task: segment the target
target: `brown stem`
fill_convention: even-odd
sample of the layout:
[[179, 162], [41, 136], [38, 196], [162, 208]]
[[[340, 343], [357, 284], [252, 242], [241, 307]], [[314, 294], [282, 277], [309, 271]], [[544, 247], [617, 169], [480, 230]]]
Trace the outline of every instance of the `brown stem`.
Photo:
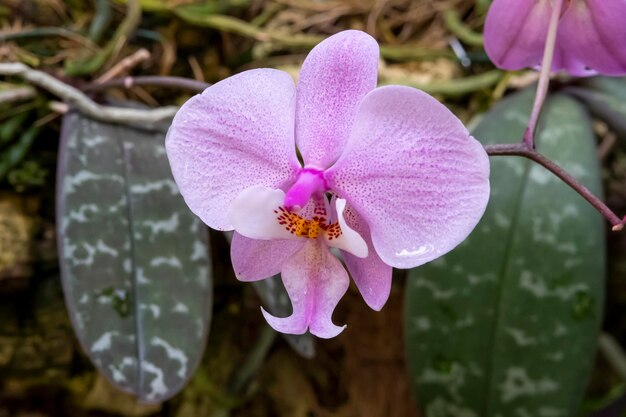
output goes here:
[[141, 48], [131, 55], [126, 57], [120, 61], [111, 68], [106, 72], [95, 80], [94, 81], [95, 84], [101, 84], [110, 80], [122, 73], [127, 72], [136, 66], [140, 63], [149, 59], [151, 55], [149, 51], [145, 48]]
[[586, 187], [566, 171], [554, 162], [538, 152], [530, 148], [528, 144], [524, 143], [517, 143], [515, 144], [503, 144], [485, 145], [485, 149], [488, 155], [493, 156], [521, 156], [529, 159], [550, 171], [583, 197], [612, 224], [612, 231], [621, 231], [626, 221], [626, 217], [621, 219], [601, 200], [596, 196]]
[[67, 84], [44, 72], [32, 69], [21, 63], [0, 63], [0, 75], [20, 77], [31, 84], [42, 88], [62, 99], [67, 103], [72, 105], [86, 115], [100, 121], [121, 124], [140, 124], [147, 128], [152, 128], [172, 118], [177, 111], [178, 107], [170, 106], [151, 109], [120, 108], [100, 105], [92, 100], [81, 91]]
[[90, 84], [81, 89], [84, 91], [95, 91], [110, 88], [132, 88], [133, 86], [148, 85], [185, 89], [197, 92], [201, 92], [211, 84], [182, 77], [168, 76], [138, 76], [134, 77], [128, 76], [129, 77], [116, 78], [97, 84]]

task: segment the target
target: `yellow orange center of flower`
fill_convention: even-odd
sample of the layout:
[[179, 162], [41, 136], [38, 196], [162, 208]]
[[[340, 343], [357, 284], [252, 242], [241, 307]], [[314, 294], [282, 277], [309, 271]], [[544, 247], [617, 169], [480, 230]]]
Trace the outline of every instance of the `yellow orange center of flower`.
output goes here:
[[326, 234], [329, 240], [337, 239], [342, 234], [341, 229], [338, 223], [327, 224], [326, 215], [326, 209], [315, 208], [315, 215], [310, 219], [306, 219], [296, 213], [292, 212], [281, 206], [274, 211], [277, 215], [277, 219], [278, 223], [291, 233], [299, 237], [303, 237], [311, 239], [316, 239], [322, 232]]

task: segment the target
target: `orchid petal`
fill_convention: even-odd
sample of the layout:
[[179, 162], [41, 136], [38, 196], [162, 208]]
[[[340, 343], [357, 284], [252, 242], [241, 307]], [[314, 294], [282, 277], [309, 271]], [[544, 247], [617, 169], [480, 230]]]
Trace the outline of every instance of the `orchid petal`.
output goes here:
[[379, 49], [375, 40], [364, 32], [349, 30], [330, 37], [319, 44], [311, 51], [302, 65], [297, 88], [296, 125], [296, 140], [306, 166], [324, 169], [337, 159], [347, 141], [360, 100], [370, 91], [376, 87]]
[[287, 73], [271, 69], [259, 69], [241, 73], [217, 83], [185, 103], [177, 113], [167, 135], [166, 148], [173, 174], [181, 193], [190, 209], [212, 228], [220, 230], [233, 230], [226, 213], [229, 205], [241, 191], [253, 185], [263, 185], [273, 188], [279, 188], [289, 181], [293, 181], [299, 166], [296, 156], [294, 143], [295, 89], [292, 79]]
[[389, 265], [401, 268], [411, 268], [430, 261], [448, 252], [466, 238], [484, 213], [489, 194], [489, 162], [483, 147], [471, 137], [463, 125], [447, 108], [425, 93], [408, 87], [390, 86], [376, 89], [365, 97], [360, 107], [351, 137], [342, 155], [333, 167], [325, 172], [329, 187], [343, 197], [367, 222], [370, 228], [374, 247], [383, 261]]
[[541, 62], [548, 30], [552, 6], [551, 1], [523, 0], [494, 0], [489, 9], [484, 26], [484, 47], [491, 61], [498, 67], [510, 70], [516, 70], [524, 68], [538, 66]]
[[345, 220], [361, 237], [362, 235], [370, 249], [366, 258], [359, 258], [347, 252], [341, 251], [345, 264], [362, 296], [369, 307], [377, 311], [381, 310], [389, 297], [391, 288], [392, 278], [392, 267], [384, 263], [373, 248], [369, 228], [366, 223], [353, 208], [347, 206], [344, 212]]
[[235, 231], [231, 244], [231, 256], [233, 269], [238, 280], [243, 281], [255, 281], [267, 278], [280, 273], [285, 261], [294, 255], [306, 243], [306, 239], [288, 240], [259, 240], [246, 238]]
[[228, 212], [228, 217], [230, 222], [238, 233], [246, 237], [253, 239], [299, 239], [296, 235], [288, 230], [284, 225], [280, 224], [278, 217], [280, 216], [283, 203], [285, 198], [285, 194], [282, 190], [274, 189], [262, 186], [253, 186], [242, 191], [233, 201], [230, 205]]
[[332, 255], [326, 246], [320, 240], [307, 240], [305, 245], [294, 255], [285, 262], [281, 274], [284, 285], [292, 302], [293, 312], [291, 316], [284, 318], [277, 318], [262, 309], [263, 314], [270, 326], [280, 332], [294, 334], [302, 334], [309, 330], [312, 334], [321, 338], [331, 338], [341, 333], [346, 326], [336, 326], [332, 321], [332, 314], [339, 301], [346, 292], [349, 285], [348, 275], [339, 260]]
[[561, 41], [559, 34], [557, 34], [557, 39], [554, 51], [552, 66], [552, 71], [556, 72], [561, 71], [565, 71], [572, 76], [581, 77], [586, 77], [595, 75], [599, 72], [590, 69], [572, 53], [572, 49], [568, 42]]
[[336, 199], [337, 223], [340, 230], [340, 234], [334, 234], [333, 230], [329, 230], [325, 235], [325, 239], [328, 246], [337, 248], [350, 253], [359, 258], [365, 258], [368, 254], [368, 248], [367, 244], [361, 235], [350, 227], [347, 224], [344, 217], [344, 210], [346, 206], [346, 200], [342, 199]]
[[603, 74], [610, 75], [619, 75], [626, 74], [626, 6], [626, 0], [587, 0], [585, 1], [572, 1], [562, 16], [560, 21], [557, 41], [569, 57], [569, 65], [563, 64], [564, 68], [575, 76], [583, 65]]

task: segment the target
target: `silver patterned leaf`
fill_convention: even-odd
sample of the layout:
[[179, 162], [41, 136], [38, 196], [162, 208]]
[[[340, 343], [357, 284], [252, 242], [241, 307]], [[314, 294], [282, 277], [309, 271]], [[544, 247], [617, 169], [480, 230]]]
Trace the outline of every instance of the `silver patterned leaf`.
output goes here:
[[[568, 417], [576, 415], [591, 371], [602, 313], [605, 270], [605, 222], [589, 203], [543, 167], [517, 156], [491, 158], [491, 197], [485, 215], [468, 239], [444, 257], [410, 272], [406, 287], [405, 328], [409, 368], [426, 417]], [[547, 101], [538, 133], [538, 149], [574, 175], [597, 195], [603, 194], [591, 121], [584, 107], [565, 95], [555, 95]], [[484, 143], [496, 143], [522, 137], [532, 104], [534, 91], [530, 89], [507, 98], [487, 113], [472, 133]]]
[[115, 385], [147, 402], [160, 402], [176, 394], [192, 375], [202, 356], [208, 333], [212, 300], [211, 271], [206, 227], [187, 208], [171, 175], [164, 147], [164, 131], [147, 131], [97, 122], [74, 113], [65, 116], [58, 165], [57, 206], [58, 247], [66, 302], [78, 338], [84, 350], [99, 370]]

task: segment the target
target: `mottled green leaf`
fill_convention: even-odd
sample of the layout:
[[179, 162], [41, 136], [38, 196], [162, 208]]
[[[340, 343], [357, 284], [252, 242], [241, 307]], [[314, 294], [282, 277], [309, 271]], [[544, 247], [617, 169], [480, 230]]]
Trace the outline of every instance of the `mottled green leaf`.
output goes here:
[[63, 282], [68, 309], [82, 347], [102, 373], [118, 387], [150, 402], [163, 401], [179, 391], [194, 371], [202, 355], [208, 331], [211, 303], [211, 274], [208, 254], [206, 228], [186, 207], [171, 176], [164, 148], [164, 131], [151, 132], [100, 123], [73, 113], [65, 117], [59, 161], [57, 196], [58, 241]]
[[604, 121], [617, 133], [622, 137], [626, 137], [626, 79], [603, 77], [594, 77], [582, 81], [581, 87], [568, 87], [563, 91], [584, 103], [590, 110], [594, 116]]
[[[448, 255], [411, 272], [407, 282], [405, 328], [410, 372], [427, 417], [570, 417], [580, 404], [592, 364], [602, 312], [605, 265], [604, 221], [586, 201], [542, 167], [518, 157], [493, 157], [491, 161], [491, 198], [485, 215], [469, 239]], [[601, 191], [594, 139], [588, 115], [579, 103], [565, 96], [555, 96], [548, 103], [539, 132], [539, 148], [597, 193]], [[487, 114], [472, 134], [486, 143], [495, 143], [522, 137], [533, 98], [532, 90], [508, 98]]]

